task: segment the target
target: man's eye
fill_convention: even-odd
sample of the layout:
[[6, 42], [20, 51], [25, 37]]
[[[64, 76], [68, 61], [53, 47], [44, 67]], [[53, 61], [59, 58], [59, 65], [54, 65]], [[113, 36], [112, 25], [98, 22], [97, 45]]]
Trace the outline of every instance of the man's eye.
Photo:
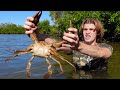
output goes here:
[[84, 29], [82, 30], [86, 30], [88, 29]]
[[95, 29], [91, 29], [89, 30], [93, 30]]

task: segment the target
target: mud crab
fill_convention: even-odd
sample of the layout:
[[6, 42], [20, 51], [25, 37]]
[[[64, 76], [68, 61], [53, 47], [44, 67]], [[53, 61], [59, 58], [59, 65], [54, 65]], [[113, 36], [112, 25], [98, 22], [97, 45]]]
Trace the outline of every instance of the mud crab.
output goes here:
[[[31, 77], [30, 69], [31, 67], [31, 63], [34, 59], [35, 56], [41, 57], [45, 57], [48, 64], [49, 64], [48, 69], [48, 73], [43, 77], [45, 78], [49, 78], [52, 74], [53, 70], [52, 72], [52, 65], [48, 59], [49, 56], [52, 60], [53, 60], [58, 63], [62, 74], [64, 72], [63, 68], [60, 62], [58, 60], [57, 61], [55, 57], [57, 57], [64, 61], [65, 61], [73, 67], [76, 72], [75, 66], [71, 63], [65, 59], [60, 55], [56, 52], [55, 48], [58, 47], [59, 47], [63, 44], [61, 42], [55, 43], [48, 43], [44, 41], [39, 41], [38, 38], [38, 33], [39, 32], [35, 31], [33, 33], [28, 36], [33, 40], [34, 44], [32, 44], [27, 48], [24, 50], [16, 50], [14, 51], [14, 55], [9, 57], [5, 60], [5, 62], [11, 59], [13, 59], [13, 58], [22, 54], [32, 53], [32, 56], [28, 62], [27, 66], [26, 67], [26, 73], [29, 78]], [[34, 17], [34, 22], [36, 26], [39, 21], [39, 19], [42, 13], [42, 11], [38, 11], [33, 17]], [[62, 42], [64, 42], [63, 40]]]

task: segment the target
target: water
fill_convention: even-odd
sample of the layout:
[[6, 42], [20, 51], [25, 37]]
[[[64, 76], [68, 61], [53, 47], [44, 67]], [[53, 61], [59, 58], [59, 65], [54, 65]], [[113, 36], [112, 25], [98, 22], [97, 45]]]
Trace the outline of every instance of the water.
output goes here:
[[[32, 41], [27, 35], [23, 34], [0, 34], [0, 43], [1, 41], [0, 46], [0, 79], [28, 79], [28, 78], [26, 74], [26, 66], [28, 62], [28, 61], [31, 57], [32, 56], [31, 52], [30, 54], [25, 54], [18, 56], [11, 60], [6, 63], [5, 62], [5, 61], [8, 57], [13, 55], [13, 53], [9, 51], [12, 50], [22, 50], [26, 49], [29, 45], [33, 43]], [[43, 58], [35, 57], [32, 63], [31, 68], [31, 75], [32, 77], [30, 78], [37, 79], [43, 79], [43, 75], [45, 75], [48, 71], [48, 65], [45, 59], [46, 58]], [[59, 67], [53, 60], [49, 58], [49, 60], [50, 60], [52, 64], [55, 64], [55, 66], [53, 65], [53, 71], [54, 69], [53, 73], [61, 71], [59, 69]], [[59, 79], [68, 78], [66, 77], [65, 77], [64, 73], [59, 75], [50, 77], [53, 79]]]
[[[14, 54], [8, 50], [21, 50], [26, 49], [29, 45], [33, 43], [32, 41], [27, 35], [23, 34], [0, 34], [0, 79], [28, 79], [27, 75], [26, 74], [26, 66], [28, 62], [32, 55], [30, 54], [26, 54], [18, 56], [11, 60], [6, 63], [4, 62], [6, 58]], [[108, 71], [106, 72], [95, 72], [97, 73], [92, 75], [96, 78], [103, 79], [101, 78], [108, 79], [119, 79], [120, 77], [120, 60], [119, 62], [120, 55], [119, 50], [120, 52], [120, 46], [119, 48], [120, 43], [108, 43], [112, 45], [114, 49], [112, 57], [109, 60], [108, 67]], [[45, 59], [46, 58], [42, 58], [36, 57], [35, 58], [32, 63], [31, 70], [31, 75], [33, 79], [43, 79], [43, 75], [45, 75], [48, 71], [48, 65]], [[51, 79], [81, 79], [79, 73], [83, 73], [81, 75], [85, 73], [81, 71], [77, 71], [77, 73], [74, 73], [72, 67], [67, 64], [68, 63], [62, 62], [63, 67], [64, 71], [64, 73], [56, 76], [52, 76]], [[53, 65], [53, 71], [54, 73], [58, 73], [60, 70], [58, 64], [57, 64], [52, 60], [50, 59]], [[72, 56], [70, 55], [65, 55], [63, 54], [65, 58], [67, 58], [69, 60], [71, 59], [72, 61]], [[81, 78], [87, 77], [88, 79], [91, 78], [91, 74], [87, 73], [89, 74], [83, 75], [85, 76]]]

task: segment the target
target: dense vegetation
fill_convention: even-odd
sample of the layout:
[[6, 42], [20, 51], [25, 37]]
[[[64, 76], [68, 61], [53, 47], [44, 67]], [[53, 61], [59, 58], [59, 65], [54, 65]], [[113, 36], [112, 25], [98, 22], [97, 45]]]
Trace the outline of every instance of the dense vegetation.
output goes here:
[[18, 27], [16, 24], [8, 23], [2, 24], [4, 23], [0, 24], [0, 34], [23, 34], [24, 32], [24, 28], [23, 27], [18, 25]]
[[[73, 26], [77, 28], [79, 31], [80, 25], [83, 19], [91, 17], [89, 18], [96, 18], [100, 20], [100, 22], [101, 20], [104, 26], [105, 30], [105, 32], [104, 39], [108, 41], [119, 41], [120, 39], [120, 11], [50, 11], [50, 16], [51, 16], [54, 23], [55, 24], [51, 26], [49, 21], [47, 20], [42, 21], [38, 23], [38, 25], [40, 29], [40, 33], [47, 34], [57, 35], [61, 36], [62, 35], [64, 31], [66, 31], [69, 26], [69, 20], [72, 20]], [[2, 24], [4, 23], [0, 24], [0, 34], [23, 34], [24, 32], [24, 28], [22, 26], [18, 26], [14, 24], [10, 23], [8, 23]], [[80, 34], [80, 31], [79, 32]]]

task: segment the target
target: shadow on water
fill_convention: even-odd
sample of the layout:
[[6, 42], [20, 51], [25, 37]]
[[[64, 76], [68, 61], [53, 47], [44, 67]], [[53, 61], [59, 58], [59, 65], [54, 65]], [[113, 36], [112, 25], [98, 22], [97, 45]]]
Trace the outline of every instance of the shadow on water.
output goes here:
[[[4, 61], [6, 58], [14, 54], [10, 52], [9, 53], [8, 49], [16, 50], [20, 50], [25, 49], [31, 44], [33, 43], [30, 38], [26, 35], [22, 34], [0, 34], [0, 43], [1, 41], [0, 48], [0, 79], [28, 79], [27, 75], [26, 74], [26, 66], [28, 61], [31, 57], [33, 55], [29, 54], [25, 54], [14, 58], [6, 63]], [[119, 59], [120, 55], [119, 50], [120, 52], [120, 46], [119, 48], [120, 43], [110, 43], [113, 47], [114, 49], [113, 54], [109, 61], [108, 66], [108, 70], [103, 72], [104, 71], [98, 72], [89, 72], [77, 71], [76, 73], [74, 72], [72, 67], [66, 63], [65, 62], [61, 62], [63, 66], [64, 72], [63, 74], [58, 75], [56, 74], [60, 72], [60, 68], [59, 68], [58, 64], [54, 63], [53, 60], [50, 59], [53, 65], [53, 73], [57, 75], [54, 75], [49, 79], [112, 79], [119, 79], [120, 77], [120, 63]], [[45, 58], [41, 58], [37, 57], [33, 60], [31, 68], [31, 75], [33, 79], [43, 79], [43, 75], [47, 73], [48, 72], [47, 67], [48, 69], [48, 64], [46, 63]], [[72, 55], [70, 55], [60, 54], [62, 55], [68, 60], [72, 60]]]

